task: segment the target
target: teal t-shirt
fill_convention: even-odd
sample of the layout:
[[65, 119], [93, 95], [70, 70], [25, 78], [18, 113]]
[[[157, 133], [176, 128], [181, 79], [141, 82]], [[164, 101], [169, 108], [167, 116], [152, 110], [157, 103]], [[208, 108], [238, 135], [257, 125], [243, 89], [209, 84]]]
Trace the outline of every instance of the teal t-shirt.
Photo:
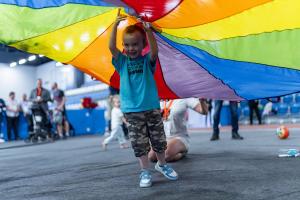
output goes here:
[[120, 76], [120, 89], [121, 109], [123, 113], [136, 112], [140, 112], [155, 109], [159, 109], [160, 107], [158, 94], [156, 84], [154, 79], [155, 63], [151, 62], [149, 54], [144, 55], [146, 56], [141, 56], [135, 59], [131, 59], [127, 56], [121, 53], [120, 52], [116, 61], [113, 57], [112, 62], [115, 68], [118, 72]]

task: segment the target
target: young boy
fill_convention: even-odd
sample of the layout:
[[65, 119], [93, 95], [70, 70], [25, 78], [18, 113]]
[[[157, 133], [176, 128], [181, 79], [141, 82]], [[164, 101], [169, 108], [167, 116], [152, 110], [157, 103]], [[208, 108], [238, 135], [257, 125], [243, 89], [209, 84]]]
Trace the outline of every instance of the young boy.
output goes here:
[[[120, 76], [120, 87], [121, 109], [129, 125], [128, 127], [130, 139], [135, 155], [138, 159], [141, 167], [140, 182], [140, 187], [150, 187], [152, 184], [151, 175], [149, 171], [149, 165], [148, 154], [150, 150], [150, 141], [152, 148], [156, 154], [158, 161], [154, 168], [166, 177], [171, 180], [176, 180], [178, 177], [177, 173], [167, 164], [165, 160], [166, 138], [164, 132], [162, 119], [160, 113], [160, 107], [158, 94], [154, 77], [155, 66], [158, 55], [158, 48], [152, 32], [148, 24], [144, 23], [144, 29], [136, 25], [128, 26], [125, 30], [123, 36], [123, 46], [126, 55], [122, 54], [116, 47], [117, 28], [119, 23], [126, 18], [119, 15], [114, 24], [110, 39], [109, 47], [113, 57], [112, 62], [115, 68], [118, 72]], [[146, 44], [147, 37], [150, 48], [150, 52], [146, 55], [142, 56], [142, 51]]]
[[118, 96], [116, 95], [112, 96], [113, 108], [111, 112], [111, 132], [110, 136], [105, 139], [102, 144], [103, 149], [106, 150], [108, 143], [112, 141], [113, 139], [117, 138], [120, 145], [120, 148], [128, 148], [126, 139], [125, 138], [124, 133], [122, 127], [124, 121], [125, 123], [125, 120], [123, 116], [123, 114], [120, 109], [120, 101]]

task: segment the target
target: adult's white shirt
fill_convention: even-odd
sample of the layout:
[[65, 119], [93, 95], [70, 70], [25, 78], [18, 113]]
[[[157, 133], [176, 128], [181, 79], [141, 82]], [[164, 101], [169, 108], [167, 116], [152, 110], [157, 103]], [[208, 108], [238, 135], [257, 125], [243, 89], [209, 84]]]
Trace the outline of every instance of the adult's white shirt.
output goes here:
[[[19, 112], [17, 111], [18, 109], [18, 102], [16, 100], [12, 100], [10, 98], [7, 102], [6, 107], [7, 108], [6, 111], [6, 115], [9, 117], [17, 117], [19, 116]], [[14, 111], [10, 111], [9, 109], [14, 110]], [[14, 112], [15, 110], [17, 112]]]
[[32, 103], [31, 101], [22, 101], [20, 104], [22, 110], [25, 115], [27, 115], [28, 114], [29, 115], [33, 113], [31, 111]]
[[[168, 117], [168, 120], [164, 120], [164, 128], [166, 136], [167, 137], [188, 137], [187, 124], [187, 115], [186, 115], [188, 108], [194, 109], [200, 102], [199, 99], [195, 98], [189, 98], [185, 99], [179, 99], [173, 100], [173, 102], [171, 105], [170, 109], [170, 113]], [[164, 104], [163, 100], [160, 104], [162, 110], [163, 108], [164, 110]], [[167, 109], [170, 105], [171, 101], [167, 101], [166, 105]]]

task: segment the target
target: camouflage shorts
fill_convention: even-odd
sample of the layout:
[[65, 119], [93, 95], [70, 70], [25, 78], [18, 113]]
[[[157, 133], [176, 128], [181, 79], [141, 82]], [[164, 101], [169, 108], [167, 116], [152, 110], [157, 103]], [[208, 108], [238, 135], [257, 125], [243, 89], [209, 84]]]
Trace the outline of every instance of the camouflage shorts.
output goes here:
[[125, 113], [124, 115], [129, 124], [128, 128], [130, 140], [136, 157], [140, 157], [144, 155], [147, 155], [150, 150], [150, 142], [152, 149], [156, 152], [161, 153], [165, 151], [166, 147], [166, 136], [165, 136], [163, 124], [160, 112], [160, 110], [156, 109], [158, 110], [153, 110], [141, 112], [129, 113]]

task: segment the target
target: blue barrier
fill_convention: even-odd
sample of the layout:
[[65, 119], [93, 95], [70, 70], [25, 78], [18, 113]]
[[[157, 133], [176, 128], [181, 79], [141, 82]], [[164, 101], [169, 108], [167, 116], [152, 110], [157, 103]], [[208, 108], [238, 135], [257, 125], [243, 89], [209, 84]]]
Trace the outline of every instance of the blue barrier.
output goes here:
[[67, 111], [67, 115], [70, 122], [74, 128], [75, 130], [75, 136], [79, 135], [92, 134], [104, 134], [105, 130], [105, 126], [104, 109], [83, 109], [79, 110], [71, 110]]
[[[20, 138], [23, 139], [27, 138], [28, 135], [27, 130], [27, 123], [25, 118], [22, 113], [19, 117], [18, 129], [18, 133]], [[0, 124], [1, 128], [1, 133], [3, 133], [3, 140], [4, 138], [7, 142], [7, 127], [6, 123], [7, 125], [6, 117], [3, 117], [3, 121], [1, 125]], [[13, 130], [11, 130], [11, 135], [13, 141], [15, 139], [15, 135]]]
[[[74, 130], [74, 136], [82, 135], [99, 134], [104, 134], [106, 124], [104, 116], [104, 109], [82, 109], [78, 110], [68, 110], [67, 112], [67, 116], [70, 123], [73, 126]], [[24, 117], [22, 113], [19, 118], [19, 125], [18, 129], [20, 139], [25, 139], [28, 137], [27, 124], [25, 117]], [[3, 134], [4, 139], [7, 140], [7, 132], [6, 119], [7, 118], [3, 117], [3, 122], [0, 126], [2, 126], [0, 130]], [[14, 133], [12, 129], [12, 139], [14, 139]]]

